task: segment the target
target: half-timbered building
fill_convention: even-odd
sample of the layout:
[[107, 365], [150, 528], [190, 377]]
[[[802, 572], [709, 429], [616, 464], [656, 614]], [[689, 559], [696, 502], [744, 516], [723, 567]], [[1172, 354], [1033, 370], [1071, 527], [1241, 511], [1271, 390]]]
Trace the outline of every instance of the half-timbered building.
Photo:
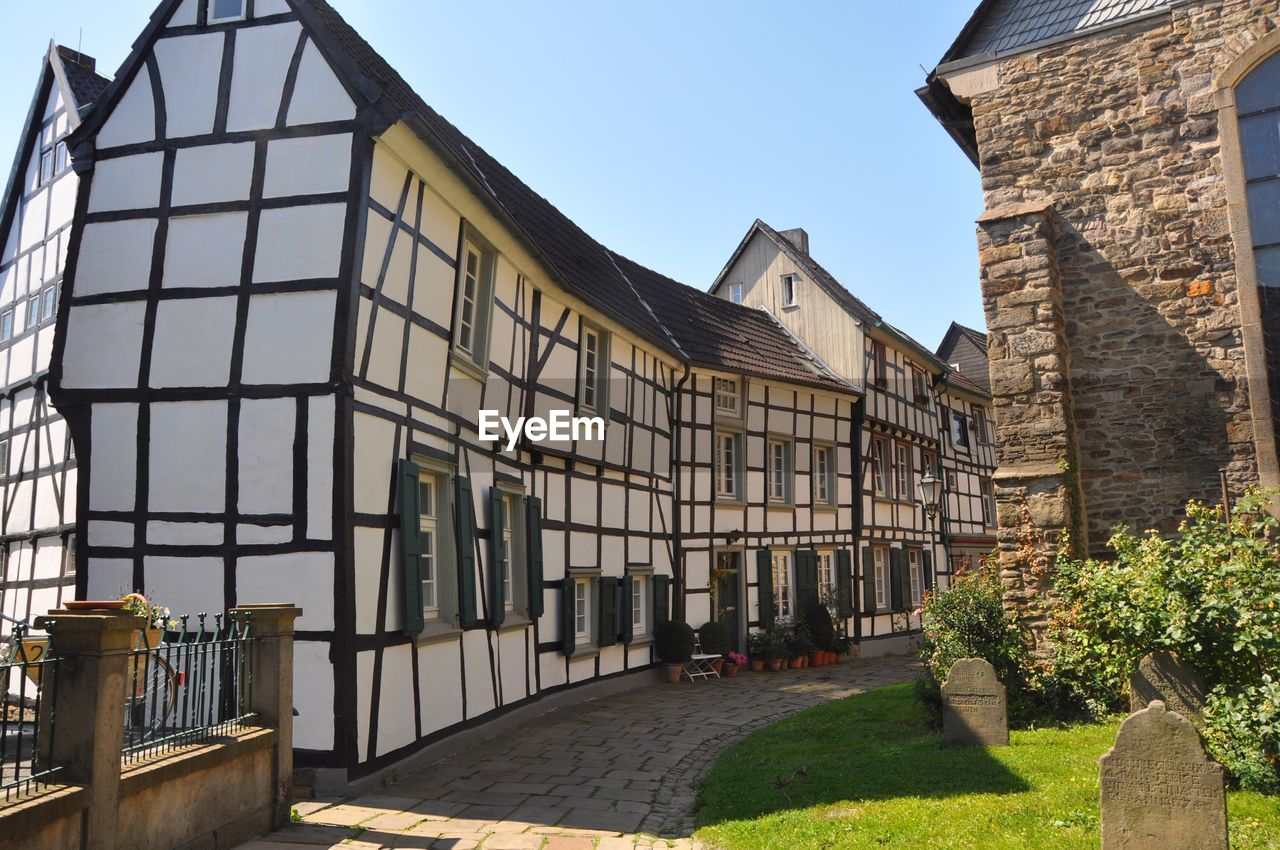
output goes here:
[[[438, 114], [323, 0], [164, 0], [96, 108], [69, 141], [80, 180], [51, 376], [54, 400], [70, 427], [79, 460], [76, 593], [93, 598], [137, 588], [177, 610], [219, 610], [245, 602], [289, 600], [303, 607], [295, 650], [298, 764], [326, 769], [333, 785], [371, 775], [441, 737], [569, 686], [599, 682], [652, 664], [651, 630], [668, 616], [736, 621], [740, 632], [832, 584], [851, 599], [858, 385], [837, 375], [773, 317], [681, 285], [603, 247]], [[552, 419], [557, 411], [604, 420], [599, 432], [487, 441], [486, 415]], [[732, 583], [716, 565], [767, 544], [778, 551], [816, 553], [795, 573], [737, 559]], [[717, 494], [717, 434], [734, 433], [733, 498]], [[736, 421], [715, 400], [732, 383], [737, 393]], [[781, 467], [769, 466], [776, 442], [787, 442]]]
[[[923, 593], [935, 585], [946, 586], [954, 564], [965, 564], [987, 541], [988, 522], [995, 522], [983, 506], [995, 459], [985, 423], [990, 400], [984, 391], [858, 299], [810, 255], [808, 235], [802, 228], [780, 232], [758, 219], [741, 241], [710, 289], [721, 299], [763, 309], [791, 331], [804, 345], [845, 380], [865, 389], [864, 409], [857, 428], [856, 528], [859, 532], [857, 574], [857, 629], [863, 654], [901, 649], [920, 626], [919, 609]], [[944, 495], [938, 512], [931, 517], [919, 501], [917, 481], [927, 471], [944, 479]]]
[[[44, 56], [30, 110], [20, 136], [0, 215], [3, 250], [0, 266], [0, 448], [0, 613], [16, 620], [26, 620], [57, 606], [74, 591], [76, 462], [66, 424], [49, 400], [47, 376], [54, 337], [55, 318], [74, 213], [77, 177], [70, 165], [66, 138], [109, 82], [95, 73], [95, 60], [62, 46], [51, 45]], [[0, 620], [0, 632], [7, 633], [13, 623]]]

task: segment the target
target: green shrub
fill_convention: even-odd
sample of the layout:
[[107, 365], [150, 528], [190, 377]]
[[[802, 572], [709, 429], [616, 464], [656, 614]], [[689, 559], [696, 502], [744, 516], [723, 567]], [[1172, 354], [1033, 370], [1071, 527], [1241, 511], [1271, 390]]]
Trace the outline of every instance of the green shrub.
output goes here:
[[1061, 603], [1052, 614], [1050, 633], [1057, 651], [1048, 679], [1094, 716], [1126, 707], [1128, 675], [1142, 655], [1157, 649], [1171, 650], [1197, 669], [1209, 684], [1205, 736], [1211, 752], [1243, 787], [1280, 792], [1280, 548], [1274, 541], [1278, 522], [1265, 511], [1272, 494], [1254, 489], [1241, 499], [1227, 523], [1221, 510], [1192, 501], [1176, 536], [1163, 539], [1153, 531], [1139, 537], [1121, 528], [1109, 540], [1117, 556], [1111, 561], [1059, 559], [1053, 582]]
[[839, 650], [837, 634], [830, 611], [824, 606], [820, 604], [810, 604], [802, 613], [802, 618], [807, 628], [814, 649], [825, 651], [835, 651]]
[[702, 653], [722, 655], [732, 649], [732, 639], [729, 629], [723, 624], [717, 621], [711, 621], [704, 623], [698, 630], [698, 634]]
[[923, 677], [917, 684], [917, 694], [938, 721], [941, 715], [940, 687], [955, 661], [968, 657], [983, 658], [992, 664], [1001, 682], [1007, 689], [1011, 719], [1024, 719], [1036, 710], [1036, 703], [1030, 691], [1029, 656], [1027, 645], [1014, 618], [1004, 610], [1002, 589], [994, 569], [980, 569], [953, 576], [949, 588], [928, 593], [922, 607], [923, 634], [920, 655], [924, 665]]
[[768, 660], [780, 660], [788, 657], [790, 633], [786, 628], [775, 624], [769, 627], [764, 634], [763, 642], [764, 658]]
[[691, 659], [694, 649], [694, 629], [683, 621], [669, 620], [659, 624], [654, 631], [654, 646], [660, 660], [669, 664], [685, 664]]

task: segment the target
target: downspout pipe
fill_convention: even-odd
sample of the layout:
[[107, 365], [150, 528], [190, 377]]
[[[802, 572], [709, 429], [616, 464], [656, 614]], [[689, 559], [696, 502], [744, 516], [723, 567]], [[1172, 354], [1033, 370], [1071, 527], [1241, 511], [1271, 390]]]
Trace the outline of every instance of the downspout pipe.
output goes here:
[[682, 396], [683, 389], [691, 375], [691, 366], [686, 361], [683, 373], [673, 388], [672, 396], [675, 416], [669, 418], [673, 423], [673, 448], [669, 459], [674, 501], [672, 515], [673, 545], [672, 555], [673, 587], [673, 603], [672, 620], [686, 621], [685, 574], [683, 558], [682, 495], [682, 481], [678, 471], [684, 427]]
[[856, 566], [854, 570], [852, 594], [854, 603], [854, 627], [852, 636], [855, 644], [860, 643], [862, 634], [862, 604], [858, 604], [859, 589], [863, 586], [861, 571], [868, 567], [862, 563], [861, 552], [861, 543], [863, 532], [863, 468], [862, 439], [865, 417], [865, 395], [859, 397], [853, 408], [852, 435], [852, 467], [854, 476], [853, 497], [853, 561]]

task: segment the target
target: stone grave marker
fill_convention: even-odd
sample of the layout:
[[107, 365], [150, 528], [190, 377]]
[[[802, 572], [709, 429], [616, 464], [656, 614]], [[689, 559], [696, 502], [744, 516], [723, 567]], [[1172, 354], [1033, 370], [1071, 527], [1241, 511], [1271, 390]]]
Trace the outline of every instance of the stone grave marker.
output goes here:
[[1100, 760], [1102, 850], [1228, 850], [1228, 835], [1223, 768], [1206, 754], [1197, 729], [1182, 715], [1166, 710], [1164, 702], [1154, 699], [1146, 708], [1129, 716], [1121, 726], [1114, 745]]
[[1130, 678], [1130, 711], [1135, 712], [1145, 709], [1152, 700], [1161, 700], [1165, 705], [1167, 710], [1177, 712], [1197, 726], [1202, 724], [1203, 711], [1207, 696], [1207, 686], [1204, 679], [1188, 664], [1182, 661], [1176, 653], [1165, 651], [1156, 651], [1143, 656]]
[[983, 746], [1007, 746], [1009, 742], [1006, 687], [998, 681], [994, 667], [984, 659], [967, 658], [958, 660], [950, 669], [947, 680], [942, 686], [944, 740], [948, 743]]

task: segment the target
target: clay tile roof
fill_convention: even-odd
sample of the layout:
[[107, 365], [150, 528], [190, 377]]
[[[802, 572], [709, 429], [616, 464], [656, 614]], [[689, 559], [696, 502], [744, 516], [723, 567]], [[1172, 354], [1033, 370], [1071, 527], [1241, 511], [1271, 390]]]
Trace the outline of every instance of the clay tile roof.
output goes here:
[[296, 7], [321, 28], [327, 46], [349, 63], [348, 71], [372, 85], [371, 99], [387, 99], [401, 118], [410, 122], [426, 142], [453, 160], [486, 199], [541, 256], [566, 289], [678, 357], [697, 364], [824, 387], [846, 393], [856, 390], [815, 365], [786, 332], [766, 317], [758, 317], [652, 271], [607, 249], [430, 107], [392, 67], [324, 0], [299, 0]]
[[1058, 37], [1087, 31], [1105, 25], [1119, 23], [1131, 18], [1169, 6], [1174, 0], [988, 0], [980, 5], [966, 31], [948, 53], [944, 62], [983, 54], [1007, 52]]

